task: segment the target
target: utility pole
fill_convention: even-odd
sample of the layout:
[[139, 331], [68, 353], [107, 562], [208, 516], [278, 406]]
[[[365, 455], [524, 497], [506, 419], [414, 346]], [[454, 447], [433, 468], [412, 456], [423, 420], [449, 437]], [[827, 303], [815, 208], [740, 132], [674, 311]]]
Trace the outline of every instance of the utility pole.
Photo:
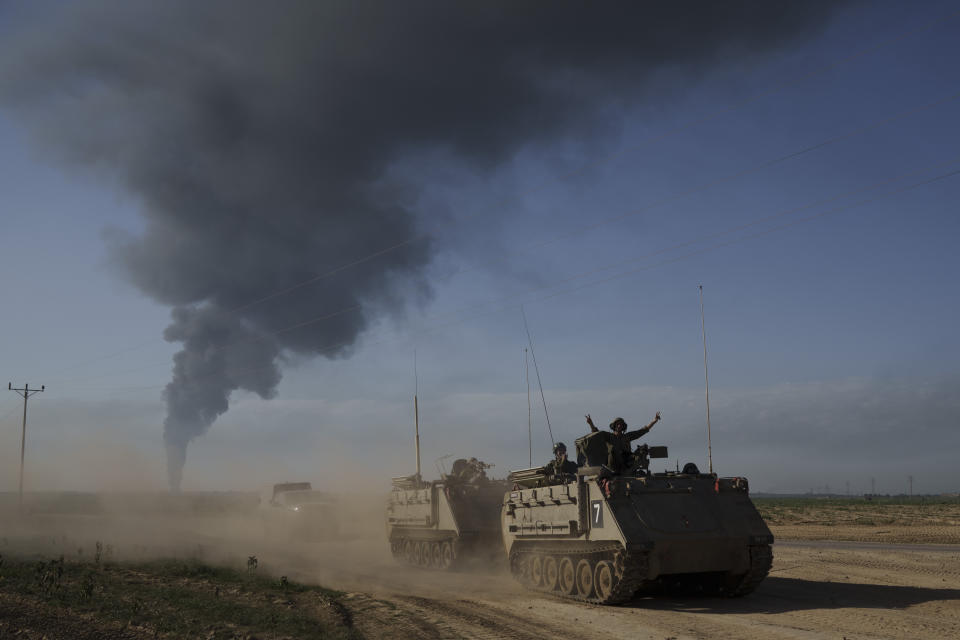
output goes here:
[[42, 384], [40, 389], [29, 389], [29, 384], [25, 384], [25, 388], [13, 389], [12, 384], [8, 382], [8, 390], [16, 392], [23, 397], [24, 401], [22, 428], [21, 450], [19, 480], [19, 507], [22, 513], [23, 507], [23, 484], [24, 470], [25, 448], [25, 434], [27, 415], [27, 401], [34, 394], [45, 391], [45, 386]]

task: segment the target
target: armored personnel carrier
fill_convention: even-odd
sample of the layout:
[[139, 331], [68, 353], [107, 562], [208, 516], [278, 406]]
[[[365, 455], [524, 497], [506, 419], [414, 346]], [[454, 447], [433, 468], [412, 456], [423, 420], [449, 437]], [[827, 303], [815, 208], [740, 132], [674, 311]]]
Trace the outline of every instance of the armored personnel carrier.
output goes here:
[[446, 570], [459, 565], [469, 558], [500, 555], [502, 551], [500, 528], [500, 512], [504, 494], [509, 486], [505, 481], [487, 479], [485, 470], [492, 466], [473, 459], [460, 459], [454, 462], [450, 475], [444, 473], [439, 481], [423, 481], [419, 474], [395, 478], [387, 505], [387, 533], [393, 556], [400, 561], [426, 568]]
[[681, 471], [650, 472], [649, 459], [667, 457], [667, 447], [637, 446], [629, 468], [618, 474], [607, 468], [607, 446], [602, 433], [593, 433], [577, 440], [578, 457], [582, 465], [574, 478], [549, 478], [541, 467], [510, 473], [513, 489], [505, 494], [502, 515], [502, 534], [512, 573], [517, 580], [531, 588], [569, 598], [599, 604], [614, 604], [629, 600], [637, 593], [662, 591], [740, 596], [750, 593], [766, 577], [771, 565], [773, 536], [750, 500], [747, 479], [738, 477], [724, 478], [701, 473], [690, 463]]

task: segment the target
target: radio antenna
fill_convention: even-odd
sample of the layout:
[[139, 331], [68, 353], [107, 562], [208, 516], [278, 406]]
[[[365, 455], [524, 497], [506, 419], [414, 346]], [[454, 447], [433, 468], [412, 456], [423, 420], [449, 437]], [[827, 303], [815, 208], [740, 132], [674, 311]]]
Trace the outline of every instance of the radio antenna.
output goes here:
[[708, 443], [708, 454], [709, 472], [713, 474], [712, 459], [711, 428], [710, 420], [709, 387], [707, 361], [707, 353], [705, 331], [704, 309], [703, 300], [703, 289], [702, 285], [698, 285], [700, 302], [702, 335], [703, 339], [704, 361], [705, 384], [706, 390], [706, 415]]
[[[521, 313], [523, 318], [526, 331], [528, 338], [529, 346], [534, 365], [543, 405], [552, 446], [555, 444], [548, 412], [537, 361], [535, 355], [535, 351], [526, 316], [522, 304], [521, 306]], [[531, 466], [532, 464], [532, 445], [531, 447]]]
[[524, 347], [526, 385], [528, 410], [528, 436], [529, 458], [528, 466], [532, 468], [532, 422], [531, 399], [530, 391], [529, 368], [529, 364], [528, 349]]
[[421, 457], [419, 431], [418, 402], [418, 378], [416, 358], [416, 349], [414, 349], [414, 362], [415, 384], [414, 404], [415, 412], [415, 436], [416, 458], [416, 472], [418, 483], [421, 479]]

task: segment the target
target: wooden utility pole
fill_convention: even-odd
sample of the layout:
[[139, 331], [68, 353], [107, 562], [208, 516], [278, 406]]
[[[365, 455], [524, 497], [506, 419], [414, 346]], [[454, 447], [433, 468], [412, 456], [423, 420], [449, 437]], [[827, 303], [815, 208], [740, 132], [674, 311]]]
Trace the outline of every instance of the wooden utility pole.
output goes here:
[[23, 506], [23, 483], [24, 471], [25, 449], [25, 434], [27, 415], [27, 409], [28, 399], [34, 394], [45, 391], [45, 386], [42, 384], [40, 389], [29, 389], [29, 384], [25, 384], [25, 388], [13, 389], [12, 384], [8, 382], [8, 390], [16, 392], [23, 397], [24, 403], [22, 427], [21, 450], [19, 478], [19, 507], [22, 512]]

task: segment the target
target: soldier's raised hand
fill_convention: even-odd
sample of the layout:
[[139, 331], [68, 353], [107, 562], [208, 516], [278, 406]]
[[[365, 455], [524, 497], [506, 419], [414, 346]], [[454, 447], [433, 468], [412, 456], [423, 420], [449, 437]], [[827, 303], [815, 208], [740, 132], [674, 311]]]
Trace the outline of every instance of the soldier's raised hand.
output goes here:
[[590, 415], [591, 414], [586, 414], [585, 416], [587, 424], [589, 425], [592, 431], [596, 431], [597, 429], [594, 424]]
[[655, 417], [650, 423], [646, 425], [645, 429], [648, 430], [652, 428], [661, 418], [661, 413], [658, 411], [655, 416]]

